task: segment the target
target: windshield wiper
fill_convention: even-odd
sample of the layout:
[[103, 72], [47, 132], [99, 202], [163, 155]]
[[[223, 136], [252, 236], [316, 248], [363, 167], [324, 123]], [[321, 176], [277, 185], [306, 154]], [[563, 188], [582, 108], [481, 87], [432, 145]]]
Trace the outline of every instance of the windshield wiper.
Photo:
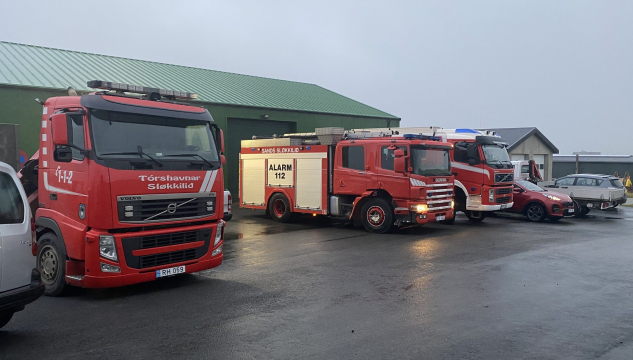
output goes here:
[[202, 156], [198, 154], [192, 153], [188, 153], [190, 154], [168, 154], [163, 156], [167, 157], [171, 156], [172, 157], [197, 157], [204, 161], [207, 165], [208, 164], [212, 169], [214, 166], [215, 165]]
[[115, 155], [137, 155], [141, 157], [145, 156], [157, 164], [161, 167], [165, 165], [160, 162], [148, 154], [144, 152], [143, 151], [141, 146], [137, 146], [138, 151], [136, 152], [123, 152], [109, 153], [101, 154], [102, 156]]

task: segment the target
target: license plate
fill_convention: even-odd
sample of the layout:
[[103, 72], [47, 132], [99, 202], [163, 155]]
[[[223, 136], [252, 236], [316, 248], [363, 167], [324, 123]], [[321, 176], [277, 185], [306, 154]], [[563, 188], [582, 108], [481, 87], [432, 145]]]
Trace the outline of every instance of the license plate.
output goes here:
[[575, 209], [571, 208], [572, 209], [568, 209], [569, 214], [570, 213], [574, 213], [575, 211]]
[[505, 209], [510, 207], [510, 205], [508, 204], [502, 204], [500, 208], [501, 209]]
[[171, 276], [178, 274], [185, 273], [185, 266], [178, 266], [176, 267], [158, 270], [156, 270], [156, 278]]
[[437, 216], [436, 219], [436, 221], [441, 221], [445, 220], [445, 216]]

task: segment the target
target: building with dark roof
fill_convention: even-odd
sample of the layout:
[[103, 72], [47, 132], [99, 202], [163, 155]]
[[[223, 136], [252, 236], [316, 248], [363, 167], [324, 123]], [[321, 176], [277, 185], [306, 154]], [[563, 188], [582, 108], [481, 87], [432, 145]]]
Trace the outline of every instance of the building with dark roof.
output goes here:
[[197, 93], [199, 98], [193, 104], [204, 107], [209, 110], [215, 121], [225, 131], [227, 164], [225, 168], [226, 186], [236, 195], [238, 187], [238, 157], [241, 139], [249, 139], [254, 135], [268, 135], [295, 132], [311, 132], [317, 127], [337, 126], [346, 128], [395, 127], [399, 126], [400, 118], [313, 84], [281, 80], [147, 61], [6, 42], [0, 41], [0, 123], [19, 124], [20, 148], [30, 156], [37, 150], [39, 143], [39, 124], [42, 108], [34, 99], [44, 100], [50, 97], [67, 95], [67, 88], [71, 86], [80, 93], [93, 92], [86, 85], [88, 80], [100, 80]]
[[604, 174], [613, 175], [616, 171], [622, 178], [626, 172], [633, 173], [633, 155], [601, 155], [579, 154], [578, 156], [574, 155], [555, 155], [553, 158], [553, 177], [556, 178], [576, 173], [576, 167], [579, 173]]
[[551, 180], [553, 172], [553, 155], [559, 153], [558, 148], [539, 130], [535, 127], [527, 127], [523, 128], [508, 128], [488, 129], [496, 132], [505, 140], [509, 143], [508, 151], [512, 160], [535, 160], [545, 181]]

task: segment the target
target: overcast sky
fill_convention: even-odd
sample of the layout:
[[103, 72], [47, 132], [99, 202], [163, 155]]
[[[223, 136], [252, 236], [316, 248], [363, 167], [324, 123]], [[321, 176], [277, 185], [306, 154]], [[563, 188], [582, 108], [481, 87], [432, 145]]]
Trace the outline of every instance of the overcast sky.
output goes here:
[[383, 1], [121, 1], [8, 1], [3, 1], [0, 28], [1, 40], [212, 69], [316, 84], [403, 118], [402, 126], [485, 127], [538, 127], [565, 154], [583, 149], [612, 154], [633, 154], [633, 1]]

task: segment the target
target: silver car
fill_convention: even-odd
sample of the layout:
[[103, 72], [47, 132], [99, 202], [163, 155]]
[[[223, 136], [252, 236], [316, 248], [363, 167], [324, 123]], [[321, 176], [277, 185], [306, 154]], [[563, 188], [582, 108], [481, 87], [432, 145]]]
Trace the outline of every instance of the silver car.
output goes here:
[[40, 274], [36, 268], [36, 262], [37, 246], [35, 230], [35, 226], [26, 195], [13, 168], [0, 161], [0, 328], [8, 323], [15, 312], [23, 310], [26, 304], [33, 302], [44, 293], [44, 285], [41, 280]]

